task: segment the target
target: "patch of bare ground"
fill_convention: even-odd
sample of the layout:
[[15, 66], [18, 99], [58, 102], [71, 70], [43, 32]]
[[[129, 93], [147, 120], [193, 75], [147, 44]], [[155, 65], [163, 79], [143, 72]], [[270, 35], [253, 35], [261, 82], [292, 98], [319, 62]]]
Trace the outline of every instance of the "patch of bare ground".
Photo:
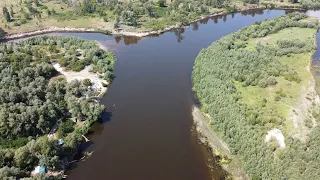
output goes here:
[[283, 148], [281, 149], [285, 148], [286, 145], [285, 144], [284, 137], [281, 131], [282, 130], [277, 129], [273, 129], [269, 131], [268, 132], [266, 136], [265, 141], [266, 142], [268, 142], [274, 138], [278, 143], [280, 148]]
[[218, 134], [215, 133], [209, 123], [209, 117], [207, 118], [204, 116], [198, 107], [194, 106], [192, 112], [193, 118], [196, 128], [200, 135], [200, 141], [205, 144], [206, 144], [210, 147], [207, 148], [211, 148], [211, 152], [212, 152], [214, 157], [218, 155], [214, 152], [220, 152], [224, 155], [231, 159], [231, 162], [227, 164], [221, 164], [222, 168], [226, 171], [231, 174], [232, 178], [236, 180], [245, 180], [249, 179], [242, 168], [243, 167], [241, 161], [230, 153], [230, 151], [226, 143], [220, 138]]
[[[308, 85], [301, 90], [301, 94], [299, 102], [294, 106], [291, 109], [289, 113], [289, 119], [291, 119], [293, 123], [293, 128], [291, 133], [294, 138], [299, 138], [302, 142], [306, 142], [307, 138], [313, 127], [315, 127], [317, 124], [315, 119], [312, 115], [312, 109], [315, 105], [319, 105], [320, 101], [319, 96], [316, 91], [316, 83], [314, 79], [315, 78], [313, 78], [309, 80]], [[307, 70], [310, 71], [310, 66], [306, 66]]]
[[101, 79], [98, 74], [91, 73], [90, 70], [90, 66], [87, 66], [82, 70], [78, 72], [70, 71], [66, 71], [60, 66], [61, 65], [56, 63], [52, 66], [66, 78], [67, 82], [70, 82], [74, 80], [79, 80], [90, 79], [92, 84], [91, 88], [95, 90], [101, 94], [99, 96], [103, 94], [107, 91], [107, 88], [102, 85], [105, 84], [110, 84], [105, 80]]

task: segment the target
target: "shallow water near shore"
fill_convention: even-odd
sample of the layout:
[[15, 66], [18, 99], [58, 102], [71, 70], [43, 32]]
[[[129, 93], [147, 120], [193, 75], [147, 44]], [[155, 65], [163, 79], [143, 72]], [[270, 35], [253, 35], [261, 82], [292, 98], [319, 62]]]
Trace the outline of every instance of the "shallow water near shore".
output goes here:
[[225, 179], [226, 174], [217, 163], [211, 163], [208, 167], [208, 160], [211, 156], [206, 147], [200, 144], [196, 133], [193, 127], [192, 108], [194, 103], [192, 90], [191, 74], [195, 58], [201, 49], [208, 47], [211, 43], [230, 33], [237, 31], [244, 27], [252, 24], [256, 21], [274, 18], [286, 13], [281, 10], [253, 10], [245, 12], [218, 17], [208, 18], [192, 24], [189, 28], [176, 30], [153, 37], [138, 38], [134, 37], [116, 37], [93, 33], [53, 33], [48, 35], [69, 35], [97, 41], [116, 53], [117, 59], [115, 70], [115, 78], [106, 95], [101, 101], [106, 107], [110, 107], [103, 117], [103, 121], [94, 125], [91, 133], [88, 137], [92, 143], [85, 151], [93, 152], [91, 157], [74, 165], [68, 172], [68, 178], [77, 180], [88, 179], [135, 180], [196, 180]]

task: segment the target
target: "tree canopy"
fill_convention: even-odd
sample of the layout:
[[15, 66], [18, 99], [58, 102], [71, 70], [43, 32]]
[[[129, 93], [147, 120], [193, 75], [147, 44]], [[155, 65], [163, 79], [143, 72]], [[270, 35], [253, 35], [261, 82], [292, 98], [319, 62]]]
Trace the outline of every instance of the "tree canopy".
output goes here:
[[[283, 63], [280, 59], [294, 57], [298, 54], [311, 54], [315, 48], [315, 35], [313, 39], [293, 40], [280, 40], [273, 44], [263, 43], [251, 44], [259, 39], [267, 40], [271, 34], [275, 34], [282, 30], [293, 27], [304, 28], [318, 28], [318, 23], [303, 21], [307, 16], [303, 14], [295, 13], [283, 16], [270, 20], [256, 23], [239, 31], [224, 37], [214, 43], [209, 47], [201, 51], [196, 59], [192, 75], [193, 85], [193, 89], [201, 103], [202, 111], [210, 116], [213, 128], [223, 135], [223, 139], [227, 142], [233, 154], [240, 156], [244, 161], [244, 169], [252, 179], [318, 179], [320, 172], [318, 152], [320, 148], [320, 139], [314, 138], [319, 136], [319, 125], [312, 130], [307, 142], [302, 142], [298, 139], [290, 136], [284, 130], [285, 136], [286, 148], [282, 149], [278, 146], [272, 146], [272, 143], [265, 143], [265, 136], [268, 130], [277, 127], [285, 127], [285, 121], [284, 117], [277, 114], [272, 110], [263, 108], [268, 101], [264, 98], [258, 106], [254, 106], [247, 103], [244, 99], [243, 93], [238, 89], [251, 88], [259, 89], [273, 88], [278, 84], [280, 80], [297, 84], [301, 82], [302, 75], [298, 73], [296, 69], [287, 64]], [[309, 111], [314, 112], [311, 116], [319, 122], [317, 111], [317, 105]], [[276, 94], [278, 95], [274, 101], [286, 95], [281, 90]], [[254, 94], [247, 94], [248, 97]]]
[[[63, 78], [55, 77], [58, 73], [53, 67], [51, 63], [55, 63], [64, 59], [66, 68], [77, 70], [83, 69], [85, 65], [92, 65], [92, 71], [98, 73], [110, 81], [113, 77], [112, 73], [114, 61], [114, 55], [110, 52], [106, 52], [100, 49], [96, 43], [73, 37], [56, 37], [42, 36], [16, 42], [0, 44], [0, 160], [0, 177], [26, 177], [31, 170], [36, 166], [40, 164], [45, 166], [50, 170], [56, 171], [63, 170], [65, 164], [73, 158], [81, 141], [81, 135], [86, 133], [91, 123], [96, 122], [105, 108], [93, 98], [99, 93], [87, 88], [90, 81], [86, 80], [83, 82], [75, 80], [69, 83]], [[59, 145], [57, 138], [61, 138], [65, 141], [63, 145]]]

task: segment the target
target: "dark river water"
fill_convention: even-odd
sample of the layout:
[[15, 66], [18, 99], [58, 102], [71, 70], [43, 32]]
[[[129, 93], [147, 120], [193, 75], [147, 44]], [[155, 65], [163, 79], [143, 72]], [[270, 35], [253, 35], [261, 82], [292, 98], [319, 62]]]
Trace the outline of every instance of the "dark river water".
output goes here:
[[194, 62], [198, 52], [223, 36], [238, 30], [257, 21], [274, 18], [285, 13], [285, 11], [275, 10], [260, 11], [223, 16], [218, 18], [207, 19], [192, 25], [188, 28], [165, 33], [157, 37], [147, 37], [142, 39], [107, 36], [101, 34], [65, 33], [58, 35], [71, 35], [101, 42], [115, 52], [117, 59], [115, 70], [116, 77], [102, 101], [105, 106], [110, 107], [108, 113], [104, 114], [102, 123], [98, 123], [94, 125], [92, 134], [88, 136], [92, 143], [86, 151], [93, 152], [91, 157], [75, 165], [68, 173], [68, 179], [77, 180], [97, 179], [116, 180], [198, 180], [223, 179], [225, 173], [217, 165], [212, 169], [208, 168], [207, 162], [208, 156], [203, 145], [199, 144], [196, 134], [192, 131], [193, 121], [191, 113], [194, 102], [192, 93], [191, 74]]

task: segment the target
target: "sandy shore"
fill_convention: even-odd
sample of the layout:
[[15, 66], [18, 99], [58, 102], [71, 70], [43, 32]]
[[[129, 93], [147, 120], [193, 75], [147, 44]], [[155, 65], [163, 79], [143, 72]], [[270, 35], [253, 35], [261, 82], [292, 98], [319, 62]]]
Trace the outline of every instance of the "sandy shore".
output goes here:
[[8, 34], [4, 36], [3, 40], [9, 40], [22, 38], [32, 36], [44, 34], [48, 33], [59, 32], [96, 32], [98, 31], [93, 28], [74, 28], [66, 27], [62, 28], [58, 27], [48, 27], [50, 28], [41, 29], [34, 31], [21, 33], [13, 34]]
[[78, 72], [70, 71], [66, 71], [60, 66], [61, 65], [56, 63], [52, 65], [55, 69], [63, 75], [64, 75], [67, 81], [67, 82], [71, 82], [73, 80], [79, 80], [90, 79], [92, 84], [91, 88], [98, 91], [99, 92], [99, 96], [105, 94], [107, 90], [107, 88], [103, 86], [103, 82], [105, 84], [109, 84], [107, 81], [99, 78], [98, 74], [96, 74], [89, 72], [90, 68], [90, 66], [87, 66], [82, 70]]

